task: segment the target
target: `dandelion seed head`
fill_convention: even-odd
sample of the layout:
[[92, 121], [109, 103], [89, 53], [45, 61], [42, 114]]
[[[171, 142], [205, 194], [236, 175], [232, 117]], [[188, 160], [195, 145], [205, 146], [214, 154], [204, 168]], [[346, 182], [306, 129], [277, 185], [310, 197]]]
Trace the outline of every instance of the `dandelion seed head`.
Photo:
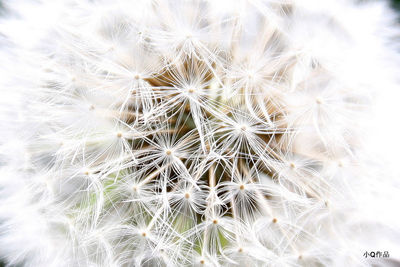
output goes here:
[[[363, 266], [362, 250], [370, 244], [386, 244], [397, 251], [399, 232], [397, 217], [386, 209], [399, 201], [398, 184], [390, 173], [381, 167], [362, 137], [377, 130], [365, 131], [364, 125], [372, 125], [370, 112], [376, 94], [385, 88], [397, 88], [396, 68], [386, 60], [396, 55], [389, 41], [397, 32], [390, 25], [394, 20], [384, 3], [349, 1], [264, 1], [152, 0], [84, 1], [64, 0], [54, 1], [4, 0], [4, 5], [10, 14], [0, 20], [2, 72], [0, 83], [2, 90], [0, 124], [2, 139], [0, 146], [0, 257], [10, 265], [35, 266], [339, 266], [347, 265]], [[380, 119], [376, 126], [385, 130], [393, 121], [384, 125]]]

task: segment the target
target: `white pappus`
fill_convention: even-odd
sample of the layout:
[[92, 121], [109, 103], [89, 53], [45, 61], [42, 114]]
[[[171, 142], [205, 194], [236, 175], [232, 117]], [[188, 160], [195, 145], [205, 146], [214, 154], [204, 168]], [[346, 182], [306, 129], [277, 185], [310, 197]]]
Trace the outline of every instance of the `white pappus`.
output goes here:
[[[394, 131], [396, 102], [388, 100], [400, 86], [396, 73], [400, 73], [398, 48], [395, 44], [400, 32], [396, 17], [386, 2], [345, 0], [114, 0], [5, 0], [0, 20], [1, 99], [0, 105], [0, 256], [8, 266], [169, 266], [387, 266], [400, 264], [400, 220], [395, 211], [400, 201], [400, 173], [394, 164], [397, 151]], [[371, 251], [389, 252], [391, 257], [372, 257]]]

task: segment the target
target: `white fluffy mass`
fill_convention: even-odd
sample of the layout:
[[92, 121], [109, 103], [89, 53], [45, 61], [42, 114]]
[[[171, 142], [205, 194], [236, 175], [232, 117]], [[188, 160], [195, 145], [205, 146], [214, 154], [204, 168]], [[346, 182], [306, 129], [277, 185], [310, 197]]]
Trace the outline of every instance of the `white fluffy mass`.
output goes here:
[[[396, 126], [398, 122], [395, 109], [398, 104], [400, 61], [396, 43], [400, 28], [386, 2], [341, 0], [8, 0], [3, 2], [0, 20], [0, 255], [8, 266], [46, 267], [211, 266], [400, 266], [400, 192], [399, 171], [394, 163], [398, 157]], [[364, 254], [372, 251], [386, 253], [374, 258]]]

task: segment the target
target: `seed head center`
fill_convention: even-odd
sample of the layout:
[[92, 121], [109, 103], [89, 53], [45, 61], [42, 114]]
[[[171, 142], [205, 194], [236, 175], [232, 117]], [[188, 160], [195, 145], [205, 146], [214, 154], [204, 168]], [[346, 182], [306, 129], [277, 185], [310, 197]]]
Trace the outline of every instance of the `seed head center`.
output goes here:
[[319, 105], [323, 103], [323, 102], [322, 98], [318, 97], [315, 99], [315, 102]]

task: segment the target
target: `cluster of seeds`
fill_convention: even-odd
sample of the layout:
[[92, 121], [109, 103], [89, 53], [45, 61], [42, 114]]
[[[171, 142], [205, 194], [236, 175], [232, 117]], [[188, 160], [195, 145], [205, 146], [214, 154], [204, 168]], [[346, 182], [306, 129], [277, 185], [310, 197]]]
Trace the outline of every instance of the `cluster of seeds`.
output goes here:
[[[57, 23], [42, 39], [40, 47], [35, 47], [35, 57], [40, 61], [38, 82], [29, 93], [26, 116], [33, 127], [27, 139], [27, 163], [18, 170], [28, 174], [27, 189], [30, 201], [44, 218], [51, 240], [63, 244], [56, 255], [40, 255], [42, 261], [58, 263], [57, 257], [65, 260], [64, 254], [72, 255], [64, 265], [73, 266], [329, 266], [345, 248], [346, 234], [339, 234], [343, 212], [340, 205], [351, 200], [344, 197], [351, 189], [347, 183], [355, 172], [358, 142], [357, 131], [358, 116], [368, 102], [366, 88], [362, 84], [348, 80], [339, 66], [351, 65], [351, 58], [345, 49], [351, 41], [335, 39], [336, 44], [331, 53], [341, 50], [341, 57], [328, 57], [311, 48], [323, 42], [321, 36], [346, 32], [346, 28], [327, 11], [321, 23], [326, 26], [312, 28], [307, 18], [316, 16], [312, 10], [288, 1], [219, 1], [187, 0], [117, 1], [118, 4], [99, 1], [68, 1]], [[308, 36], [299, 36], [299, 32], [310, 32]], [[350, 259], [342, 253], [342, 263]]]

